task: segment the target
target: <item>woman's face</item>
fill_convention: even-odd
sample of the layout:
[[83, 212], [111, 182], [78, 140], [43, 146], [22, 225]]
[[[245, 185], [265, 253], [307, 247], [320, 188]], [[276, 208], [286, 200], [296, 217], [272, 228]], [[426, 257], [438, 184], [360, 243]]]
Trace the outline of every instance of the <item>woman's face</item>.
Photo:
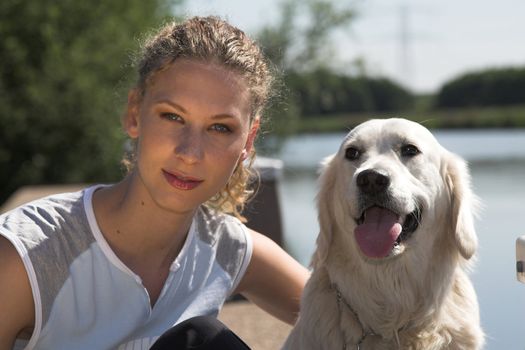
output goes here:
[[131, 93], [124, 125], [129, 136], [138, 139], [137, 162], [133, 172], [139, 186], [145, 189], [155, 203], [162, 208], [177, 212], [193, 211], [197, 206], [205, 202], [225, 186], [239, 161], [249, 153], [258, 127], [258, 120], [250, 124], [250, 99], [248, 87], [240, 75], [216, 64], [184, 59], [178, 59], [166, 69], [157, 73], [147, 87], [144, 95], [141, 99], [136, 91]]

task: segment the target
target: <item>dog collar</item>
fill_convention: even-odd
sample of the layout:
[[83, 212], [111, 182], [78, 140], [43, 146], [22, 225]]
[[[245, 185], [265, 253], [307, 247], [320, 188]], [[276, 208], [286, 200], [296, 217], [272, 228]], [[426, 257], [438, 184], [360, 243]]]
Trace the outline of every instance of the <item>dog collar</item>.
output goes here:
[[[361, 336], [355, 345], [356, 350], [361, 350], [361, 345], [367, 336], [373, 336], [377, 334], [371, 330], [366, 330], [357, 313], [346, 300], [343, 296], [338, 287], [336, 283], [331, 283], [331, 289], [335, 291], [337, 303], [340, 314], [342, 313], [343, 305], [354, 315], [354, 317], [359, 324], [362, 330]], [[343, 329], [341, 329], [343, 336], [343, 350], [347, 349], [346, 337]]]
[[[369, 336], [377, 336], [381, 337], [381, 335], [375, 332], [370, 328], [367, 330], [364, 326], [357, 313], [352, 307], [348, 301], [344, 298], [338, 287], [336, 283], [331, 282], [330, 287], [335, 292], [339, 313], [342, 314], [343, 310], [343, 305], [352, 313], [355, 319], [359, 324], [362, 330], [362, 334], [361, 336], [355, 345], [355, 350], [361, 350], [361, 346], [365, 339]], [[348, 350], [344, 329], [340, 329], [343, 337], [343, 350]], [[402, 327], [398, 329], [397, 334], [399, 334], [399, 332], [407, 329], [409, 325], [409, 322]]]

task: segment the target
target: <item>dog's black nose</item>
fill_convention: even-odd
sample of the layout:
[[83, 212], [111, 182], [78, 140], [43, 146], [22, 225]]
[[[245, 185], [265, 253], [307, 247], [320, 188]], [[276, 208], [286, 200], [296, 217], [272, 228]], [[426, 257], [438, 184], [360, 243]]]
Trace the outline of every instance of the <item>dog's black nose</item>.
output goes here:
[[390, 178], [387, 172], [381, 170], [371, 169], [367, 169], [358, 174], [356, 181], [357, 181], [357, 185], [364, 193], [369, 194], [376, 194], [382, 192], [386, 190], [390, 184]]

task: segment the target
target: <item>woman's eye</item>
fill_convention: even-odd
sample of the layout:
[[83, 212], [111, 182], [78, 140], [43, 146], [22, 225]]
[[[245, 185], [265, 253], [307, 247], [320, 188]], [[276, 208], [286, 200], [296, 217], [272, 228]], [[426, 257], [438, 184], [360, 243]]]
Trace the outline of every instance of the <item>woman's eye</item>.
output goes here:
[[212, 130], [215, 131], [222, 133], [230, 133], [232, 130], [227, 126], [223, 124], [213, 124], [211, 127]]
[[352, 147], [350, 147], [346, 149], [345, 154], [345, 158], [349, 160], [358, 160], [361, 155], [361, 151], [356, 148]]
[[408, 145], [403, 145], [401, 148], [401, 155], [405, 157], [413, 157], [421, 153], [419, 149], [415, 146], [411, 144], [406, 144]]
[[167, 120], [172, 121], [181, 121], [183, 120], [182, 117], [175, 113], [161, 113], [161, 117]]

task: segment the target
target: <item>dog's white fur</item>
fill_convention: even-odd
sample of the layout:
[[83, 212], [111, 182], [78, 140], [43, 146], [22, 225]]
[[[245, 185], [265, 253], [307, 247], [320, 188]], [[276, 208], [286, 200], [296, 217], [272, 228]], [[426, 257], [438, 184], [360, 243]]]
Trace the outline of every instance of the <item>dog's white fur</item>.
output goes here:
[[[470, 188], [470, 177], [465, 162], [439, 145], [430, 132], [419, 124], [402, 119], [370, 120], [353, 129], [345, 138], [338, 152], [326, 160], [320, 179], [318, 202], [320, 232], [312, 262], [313, 270], [302, 297], [300, 317], [285, 344], [284, 349], [356, 349], [364, 328], [377, 334], [365, 336], [360, 349], [480, 349], [485, 339], [481, 329], [476, 295], [467, 274], [478, 243], [473, 222], [476, 199]], [[392, 179], [387, 192], [397, 207], [407, 214], [417, 206], [422, 210], [420, 225], [410, 238], [398, 246], [385, 258], [367, 258], [360, 250], [354, 238], [355, 221], [360, 215], [358, 204], [360, 194], [355, 177], [365, 169], [380, 169], [388, 173]], [[414, 156], [401, 155], [400, 148], [408, 144], [416, 146], [420, 153]], [[351, 146], [362, 152], [358, 160], [345, 159], [345, 152]], [[335, 290], [331, 284], [337, 285], [343, 300], [338, 304]], [[357, 319], [345, 303], [355, 310]]]

